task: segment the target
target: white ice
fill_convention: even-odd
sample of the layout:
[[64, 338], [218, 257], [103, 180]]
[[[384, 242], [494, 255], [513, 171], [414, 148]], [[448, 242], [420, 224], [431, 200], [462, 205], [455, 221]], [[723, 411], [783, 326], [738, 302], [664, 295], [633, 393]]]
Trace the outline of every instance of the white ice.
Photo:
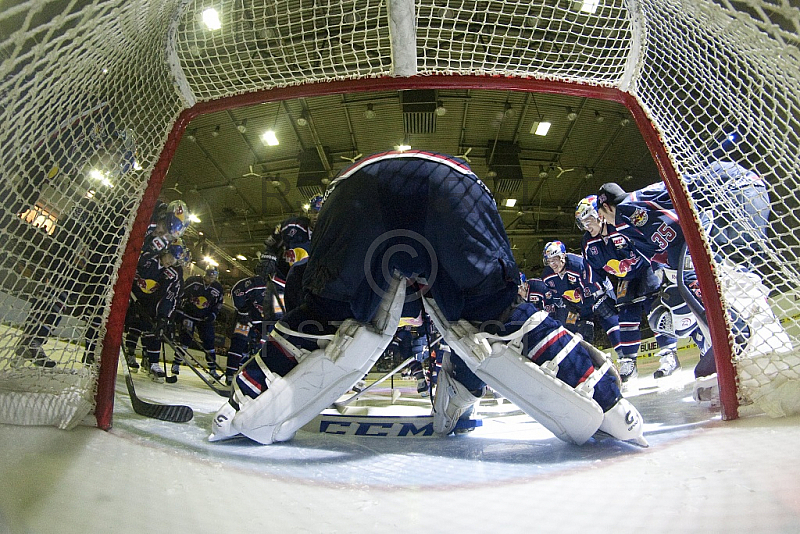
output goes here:
[[[640, 377], [641, 389], [628, 395], [645, 418], [649, 450], [610, 439], [594, 439], [580, 447], [563, 443], [509, 404], [485, 399], [480, 408], [485, 424], [468, 435], [429, 439], [346, 437], [300, 431], [292, 442], [262, 446], [243, 438], [221, 443], [206, 442], [211, 416], [225, 399], [205, 388], [185, 367], [177, 384], [153, 384], [141, 374], [134, 377], [138, 394], [146, 400], [192, 405], [196, 417], [184, 425], [143, 418], [132, 411], [123, 380], [118, 381], [113, 430], [105, 432], [86, 424], [72, 431], [35, 427], [0, 426], [0, 533], [215, 533], [230, 532], [303, 533], [422, 532], [427, 533], [518, 532], [657, 533], [661, 532], [800, 533], [800, 481], [795, 463], [800, 455], [800, 417], [773, 419], [743, 410], [741, 419], [721, 422], [718, 408], [691, 401], [691, 370], [684, 369], [654, 386], [653, 378]], [[403, 410], [421, 414], [429, 410], [429, 400], [417, 398], [414, 389], [402, 390]], [[388, 384], [365, 401], [377, 405], [388, 396]]]

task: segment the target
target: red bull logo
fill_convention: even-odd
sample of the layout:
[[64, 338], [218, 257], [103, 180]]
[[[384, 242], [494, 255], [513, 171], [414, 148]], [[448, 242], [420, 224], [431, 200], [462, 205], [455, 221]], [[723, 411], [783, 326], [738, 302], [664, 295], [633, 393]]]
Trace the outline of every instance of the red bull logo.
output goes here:
[[608, 273], [620, 278], [625, 277], [627, 273], [631, 271], [632, 266], [639, 260], [631, 257], [627, 259], [621, 260], [613, 259], [608, 261], [604, 267], [604, 270]]
[[582, 301], [582, 297], [580, 291], [576, 289], [577, 290], [570, 290], [566, 291], [562, 294], [562, 298], [574, 303], [579, 303]]
[[193, 304], [196, 308], [200, 309], [204, 309], [208, 308], [210, 303], [209, 302], [204, 296], [198, 296], [193, 299]]

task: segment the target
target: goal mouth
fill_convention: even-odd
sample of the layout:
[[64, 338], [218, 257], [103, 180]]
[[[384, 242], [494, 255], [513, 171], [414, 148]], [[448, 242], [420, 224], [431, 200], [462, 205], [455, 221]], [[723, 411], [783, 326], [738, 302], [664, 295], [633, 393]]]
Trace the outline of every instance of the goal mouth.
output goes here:
[[[0, 133], [3, 171], [1, 221], [4, 257], [0, 262], [3, 331], [0, 335], [0, 372], [16, 367], [33, 376], [57, 376], [63, 369], [94, 377], [79, 386], [64, 383], [65, 396], [95, 399], [79, 406], [69, 427], [94, 408], [99, 427], [109, 428], [125, 314], [145, 231], [181, 139], [195, 120], [221, 111], [335, 94], [417, 90], [512, 91], [522, 94], [573, 96], [617, 103], [633, 118], [670, 193], [697, 271], [714, 346], [724, 419], [736, 418], [739, 403], [761, 403], [769, 414], [793, 413], [785, 392], [794, 390], [799, 369], [797, 313], [797, 208], [800, 91], [798, 15], [762, 0], [753, 11], [708, 0], [571, 3], [491, 1], [485, 6], [401, 0], [336, 2], [310, 7], [290, 2], [241, 4], [221, 2], [218, 29], [203, 20], [204, 5], [184, 0], [126, 2], [110, 0], [87, 6], [16, 7], [0, 14], [0, 23], [15, 30], [0, 42], [9, 51], [0, 85], [5, 132]], [[751, 197], [732, 187], [754, 178], [738, 175], [720, 182], [708, 159], [733, 162], [755, 173], [765, 192]], [[0, 391], [11, 399], [2, 421], [29, 420], [15, 395], [28, 394], [29, 378], [13, 374]], [[19, 367], [21, 344], [35, 354]], [[702, 219], [711, 213], [716, 230], [708, 232]], [[33, 363], [55, 360], [58, 370]], [[46, 379], [41, 394], [50, 394]]]

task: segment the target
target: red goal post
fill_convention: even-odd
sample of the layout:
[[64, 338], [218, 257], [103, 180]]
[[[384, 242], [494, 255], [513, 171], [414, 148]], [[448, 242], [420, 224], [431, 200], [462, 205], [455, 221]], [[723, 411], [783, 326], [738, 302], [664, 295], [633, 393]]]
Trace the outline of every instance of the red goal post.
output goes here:
[[[798, 139], [800, 15], [796, 9], [767, 1], [735, 2], [628, 1], [600, 2], [594, 12], [582, 9], [591, 2], [423, 2], [366, 0], [316, 3], [312, 9], [298, 2], [219, 2], [223, 28], [210, 37], [200, 25], [204, 3], [185, 0], [100, 2], [66, 12], [60, 2], [23, 2], [0, 14], [0, 27], [8, 28], [0, 87], [6, 131], [0, 134], [0, 163], [7, 181], [1, 217], [14, 223], [2, 245], [8, 257], [26, 252], [24, 265], [7, 259], [0, 267], [3, 330], [0, 334], [0, 422], [73, 426], [93, 410], [99, 427], [110, 427], [122, 324], [144, 230], [178, 141], [192, 118], [213, 111], [268, 101], [344, 92], [420, 88], [487, 88], [577, 95], [620, 102], [632, 112], [674, 200], [701, 285], [717, 362], [724, 419], [736, 418], [740, 404], [753, 404], [773, 415], [795, 412], [800, 366], [796, 299], [798, 295], [797, 197], [800, 143]], [[737, 162], [755, 171], [767, 182], [772, 212], [769, 226], [757, 248], [773, 270], [755, 280], [730, 272], [737, 256], [702, 229], [699, 203], [710, 199], [713, 212], [731, 211], [725, 185], [696, 182], [691, 196], [684, 176], [704, 175], [700, 154], [707, 154], [721, 134], [742, 136]], [[19, 359], [16, 349], [36, 322], [51, 326], [46, 311], [36, 310], [41, 295], [64, 295], [78, 303], [87, 301], [86, 279], [101, 281], [101, 290], [89, 292], [88, 305], [73, 311], [71, 337], [63, 334], [50, 353], [59, 365], [47, 369]], [[85, 165], [88, 160], [112, 160], [114, 187], [105, 192], [104, 201], [91, 204], [92, 215], [106, 224], [74, 229], [68, 224], [92, 184]], [[47, 243], [32, 243], [30, 230], [13, 219], [26, 204], [45, 207], [60, 216], [61, 227]], [[736, 339], [731, 310], [761, 332], [778, 323], [789, 341], [767, 349]], [[106, 242], [105, 250], [87, 270], [75, 256], [75, 239], [81, 251]], [[100, 351], [94, 363], [82, 361], [94, 323]], [[53, 278], [41, 273], [54, 266], [65, 275]], [[732, 224], [733, 233], [753, 235]], [[80, 173], [82, 181], [63, 179]]]

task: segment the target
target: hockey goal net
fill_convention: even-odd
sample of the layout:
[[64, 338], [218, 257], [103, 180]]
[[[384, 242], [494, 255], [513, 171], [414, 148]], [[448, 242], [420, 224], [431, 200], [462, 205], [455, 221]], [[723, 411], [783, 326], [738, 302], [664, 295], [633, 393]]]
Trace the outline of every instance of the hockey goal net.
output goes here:
[[[773, 416], [796, 411], [800, 370], [798, 200], [800, 161], [800, 12], [786, 0], [528, 0], [436, 1], [416, 0], [277, 1], [109, 0], [78, 2], [38, 0], [17, 2], [0, 11], [0, 169], [0, 422], [72, 427], [94, 411], [99, 427], [109, 427], [124, 316], [143, 232], [176, 145], [190, 118], [208, 111], [281, 98], [385, 87], [492, 87], [589, 96], [624, 103], [634, 115], [676, 203], [700, 279], [718, 363], [724, 418], [736, 418], [738, 405], [756, 403]], [[733, 180], [716, 180], [707, 167], [709, 154], [717, 154], [759, 174], [768, 204], [765, 227], [751, 214], [757, 200], [740, 195]], [[211, 32], [203, 23], [204, 10], [217, 9], [222, 27]], [[700, 224], [702, 212], [712, 218], [718, 230], [710, 232]], [[743, 336], [731, 318], [744, 319], [748, 334]]]

